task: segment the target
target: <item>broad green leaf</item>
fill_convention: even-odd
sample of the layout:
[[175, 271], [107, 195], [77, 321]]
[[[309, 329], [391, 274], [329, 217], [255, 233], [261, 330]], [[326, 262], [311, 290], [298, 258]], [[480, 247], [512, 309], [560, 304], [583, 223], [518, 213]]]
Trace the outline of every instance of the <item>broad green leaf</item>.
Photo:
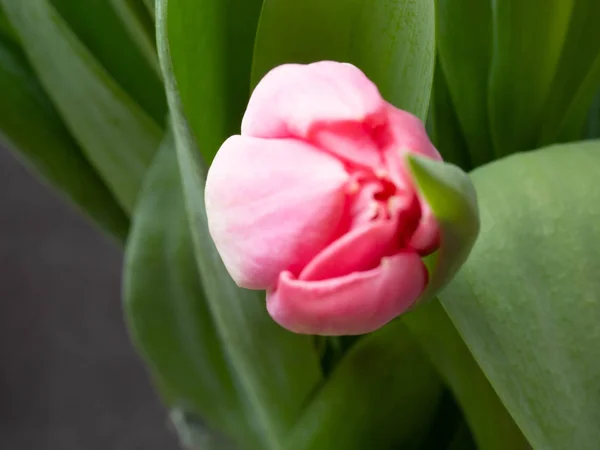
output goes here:
[[600, 86], [600, 28], [597, 23], [600, 18], [600, 2], [596, 0], [575, 0], [571, 16], [569, 28], [550, 95], [544, 109], [544, 123], [538, 143], [539, 146], [580, 139], [585, 125], [586, 117], [594, 95]]
[[247, 439], [247, 424], [242, 413], [242, 409], [205, 297], [197, 270], [190, 230], [185, 209], [174, 141], [169, 133], [154, 161], [145, 180], [135, 212], [132, 229], [126, 248], [124, 274], [124, 300], [126, 317], [133, 340], [148, 364], [169, 405], [200, 415], [211, 427], [241, 439]]
[[304, 411], [289, 438], [286, 450], [321, 450], [342, 449], [346, 450], [383, 449], [418, 449], [425, 437], [436, 411], [442, 392], [442, 386], [434, 369], [426, 360], [400, 321], [395, 321], [380, 330], [361, 339], [344, 357]]
[[[146, 38], [151, 40], [142, 47], [138, 47], [140, 33], [136, 33], [138, 38], [134, 40], [126, 25], [131, 25], [131, 19], [125, 22], [116, 14], [124, 9], [123, 4], [118, 11], [114, 6], [126, 2], [130, 13], [138, 0], [49, 0], [51, 4], [80, 42], [93, 56], [96, 60], [130, 97], [136, 101], [158, 124], [164, 124], [167, 113], [165, 94], [160, 78], [156, 51], [151, 48], [154, 41], [154, 29], [149, 17], [141, 26], [145, 27]], [[142, 17], [137, 9], [138, 21]]]
[[200, 151], [206, 161], [210, 162], [225, 139], [234, 134], [239, 134], [241, 121], [250, 93], [250, 74], [254, 39], [262, 0], [168, 0], [168, 36], [174, 74], [185, 114]]
[[490, 78], [489, 95], [490, 118], [492, 137], [497, 155], [502, 156], [514, 152], [533, 149], [536, 145], [538, 136], [543, 122], [544, 106], [550, 92], [568, 26], [573, 0], [491, 0], [493, 15], [493, 54]]
[[402, 320], [421, 345], [438, 371], [452, 391], [461, 407], [477, 443], [478, 450], [525, 450], [530, 448], [528, 443], [476, 362], [465, 343], [437, 299], [430, 302], [420, 305], [413, 311], [403, 316]]
[[333, 60], [353, 63], [362, 70], [376, 83], [385, 99], [399, 107], [409, 111], [426, 120], [434, 69], [435, 27], [434, 0], [382, 0], [378, 1], [358, 0], [265, 0], [257, 36], [252, 75], [253, 86], [271, 69], [280, 64], [294, 62], [305, 63], [323, 60]]
[[408, 155], [407, 160], [412, 177], [420, 192], [431, 208], [440, 228], [440, 249], [427, 260], [430, 271], [430, 277], [427, 288], [422, 295], [422, 299], [428, 299], [449, 282], [467, 259], [479, 232], [479, 215], [476, 194], [468, 175], [455, 165], [412, 155]]
[[127, 217], [94, 169], [85, 158], [77, 144], [71, 136], [39, 83], [21, 51], [12, 43], [0, 36], [0, 138], [6, 139], [9, 147], [25, 160], [39, 174], [52, 185], [64, 194], [80, 209], [120, 241], [124, 241], [128, 227]]
[[65, 121], [68, 128], [80, 145], [87, 158], [107, 184], [126, 212], [131, 212], [145, 172], [160, 142], [161, 131], [157, 124], [125, 93], [82, 45], [47, 0], [18, 1], [2, 0], [6, 12], [17, 31], [26, 53], [42, 84]]
[[488, 114], [488, 83], [492, 45], [492, 17], [490, 0], [436, 0], [436, 6], [438, 58], [445, 76], [457, 117], [464, 134], [474, 166], [481, 165], [494, 159]]
[[[137, 44], [140, 50], [147, 60], [150, 66], [160, 75], [160, 70], [156, 46], [154, 23], [153, 18], [149, 13], [142, 0], [111, 0], [113, 7], [118, 14], [134, 42]], [[164, 101], [164, 94], [158, 97]]]
[[427, 125], [430, 138], [442, 156], [445, 161], [455, 164], [465, 170], [471, 170], [472, 164], [467, 145], [456, 116], [455, 108], [449, 93], [446, 80], [438, 58], [438, 62], [436, 65]]
[[209, 235], [204, 206], [204, 188], [205, 170], [193, 136], [185, 119], [173, 75], [167, 27], [170, 22], [167, 15], [171, 10], [167, 0], [157, 2], [157, 16], [159, 55], [167, 88], [168, 99], [173, 118], [173, 123], [186, 207], [191, 227], [194, 248], [198, 267], [205, 291], [208, 305], [243, 400], [247, 422], [252, 425], [261, 441], [260, 450], [283, 449], [284, 439], [307, 399], [322, 379], [318, 355], [309, 336], [294, 335], [281, 328], [272, 321], [266, 311], [263, 294], [238, 288], [228, 275]]
[[439, 296], [444, 307], [507, 408], [534, 448], [548, 450], [596, 450], [600, 441], [600, 278], [600, 188], [597, 181], [600, 170], [600, 140], [550, 147], [500, 160], [476, 170], [472, 175], [481, 207], [481, 234], [467, 262], [454, 280]]

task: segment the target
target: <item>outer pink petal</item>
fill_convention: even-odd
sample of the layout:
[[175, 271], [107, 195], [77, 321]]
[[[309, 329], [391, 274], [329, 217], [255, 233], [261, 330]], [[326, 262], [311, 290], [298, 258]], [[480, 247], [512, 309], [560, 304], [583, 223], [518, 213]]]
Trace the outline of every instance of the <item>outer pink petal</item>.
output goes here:
[[267, 293], [267, 308], [274, 320], [282, 326], [296, 333], [330, 335], [353, 335], [371, 332], [381, 327], [411, 307], [425, 287], [427, 275], [426, 270], [418, 255], [413, 252], [404, 252], [382, 260], [380, 266], [367, 272], [359, 272], [343, 277], [319, 281], [303, 281], [295, 279], [289, 272], [282, 273], [276, 291]]
[[425, 127], [421, 120], [408, 112], [399, 109], [389, 104], [387, 110], [389, 131], [391, 135], [391, 141], [389, 145], [392, 149], [398, 150], [403, 153], [408, 152], [416, 153], [429, 158], [437, 160], [442, 160], [441, 156], [428, 137]]
[[279, 66], [268, 73], [255, 88], [242, 122], [242, 134], [257, 137], [293, 137], [307, 138], [314, 126], [326, 123], [351, 122], [361, 122], [381, 111], [385, 105], [376, 86], [357, 68], [351, 64], [328, 61], [323, 61], [306, 65], [290, 64]]
[[210, 233], [229, 272], [238, 285], [252, 289], [264, 289], [275, 286], [280, 271], [288, 270], [296, 274], [323, 248], [336, 237], [345, 211], [346, 197], [345, 190], [349, 177], [342, 164], [334, 158], [303, 142], [291, 139], [263, 139], [233, 136], [223, 144], [211, 166], [207, 178], [205, 198]]

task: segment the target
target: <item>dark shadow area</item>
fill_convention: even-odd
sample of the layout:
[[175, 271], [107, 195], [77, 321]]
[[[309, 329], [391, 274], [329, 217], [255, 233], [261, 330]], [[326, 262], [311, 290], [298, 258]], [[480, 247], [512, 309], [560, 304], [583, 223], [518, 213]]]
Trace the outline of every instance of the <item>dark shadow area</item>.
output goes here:
[[124, 325], [120, 302], [121, 251], [48, 188], [40, 183], [4, 148], [0, 148], [0, 449], [20, 450], [173, 450], [178, 447], [168, 424], [166, 412], [157, 399], [145, 370], [130, 343]]

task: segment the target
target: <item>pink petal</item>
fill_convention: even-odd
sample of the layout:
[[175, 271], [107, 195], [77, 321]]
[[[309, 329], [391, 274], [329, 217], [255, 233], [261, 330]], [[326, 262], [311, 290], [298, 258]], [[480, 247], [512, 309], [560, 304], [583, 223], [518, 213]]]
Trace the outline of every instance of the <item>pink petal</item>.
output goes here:
[[362, 122], [370, 117], [382, 114], [386, 104], [381, 97], [377, 88], [359, 69], [350, 64], [327, 61], [322, 61], [307, 65], [289, 64], [276, 67], [265, 76], [255, 88], [242, 122], [242, 135], [258, 137], [295, 137], [306, 139], [314, 128], [326, 124], [345, 122]]
[[207, 179], [205, 197], [210, 233], [229, 272], [238, 285], [252, 289], [266, 289], [274, 286], [281, 271], [288, 270], [296, 274], [323, 248], [338, 236], [346, 205], [346, 189], [349, 176], [340, 162], [306, 143], [292, 139], [263, 139], [233, 136], [222, 145], [210, 168]]
[[408, 243], [408, 247], [416, 251], [423, 256], [430, 254], [438, 248], [440, 244], [440, 233], [439, 226], [431, 208], [424, 200], [420, 200], [422, 214], [420, 222], [417, 228]]
[[308, 264], [300, 274], [299, 279], [306, 281], [315, 281], [344, 276], [354, 272], [371, 270], [378, 266], [382, 258], [396, 252], [399, 244], [395, 242], [397, 226], [397, 220], [377, 220], [363, 225], [359, 228], [345, 234], [327, 247]]
[[408, 112], [398, 109], [391, 105], [388, 105], [387, 114], [389, 131], [391, 135], [391, 141], [389, 144], [392, 148], [404, 152], [409, 152], [416, 153], [435, 160], [442, 160], [441, 156], [428, 137], [425, 127], [421, 120]]
[[377, 216], [382, 206], [375, 200], [375, 196], [381, 189], [381, 183], [375, 180], [372, 181], [364, 182], [360, 186], [356, 180], [358, 192], [351, 198], [351, 203], [349, 208], [352, 228], [355, 228], [373, 220]]
[[351, 164], [376, 169], [383, 167], [384, 161], [377, 142], [373, 138], [374, 131], [385, 119], [384, 114], [379, 114], [364, 119], [364, 122], [352, 122], [348, 121], [333, 123], [315, 123], [311, 131], [304, 139], [323, 149], [335, 155], [341, 159]]
[[[405, 153], [413, 153], [436, 160], [442, 160], [441, 156], [430, 141], [423, 124], [418, 118], [407, 112], [398, 109], [390, 105], [388, 111], [390, 136], [387, 148], [384, 153], [385, 163], [389, 171], [389, 177], [399, 186], [408, 186], [416, 191], [416, 186], [413, 186], [410, 173], [404, 159]], [[413, 236], [409, 242], [409, 247], [424, 255], [431, 253], [439, 246], [439, 227], [431, 209], [427, 202], [419, 196], [422, 214], [421, 220]]]
[[442, 160], [441, 156], [430, 141], [423, 124], [418, 118], [407, 112], [398, 109], [390, 105], [388, 106], [389, 127], [386, 132], [387, 136], [381, 140], [385, 140], [383, 153], [386, 167], [389, 172], [388, 175], [397, 186], [412, 186], [410, 173], [405, 161], [405, 154], [411, 153], [437, 160]]
[[282, 273], [276, 291], [267, 293], [267, 308], [274, 320], [282, 326], [296, 333], [330, 335], [351, 335], [367, 333], [378, 329], [411, 307], [426, 286], [427, 272], [418, 255], [413, 252], [402, 252], [391, 257], [382, 259], [381, 264], [375, 269], [365, 272], [358, 272], [342, 277], [319, 281], [309, 281], [297, 280], [288, 272]]

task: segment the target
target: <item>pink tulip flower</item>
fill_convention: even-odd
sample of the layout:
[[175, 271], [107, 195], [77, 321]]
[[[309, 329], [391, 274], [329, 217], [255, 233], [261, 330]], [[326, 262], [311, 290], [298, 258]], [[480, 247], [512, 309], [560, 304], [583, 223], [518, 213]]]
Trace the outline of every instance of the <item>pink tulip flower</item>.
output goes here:
[[242, 122], [241, 135], [231, 136], [220, 148], [208, 173], [205, 198], [210, 233], [228, 271], [237, 284], [246, 289], [267, 290], [267, 310], [278, 324], [296, 333], [331, 335], [347, 335], [367, 333], [379, 328], [411, 307], [426, 287], [428, 276], [421, 257], [437, 249], [439, 242], [438, 226], [429, 207], [419, 195], [409, 173], [404, 155], [412, 153], [439, 160], [440, 155], [431, 143], [420, 119], [384, 101], [376, 87], [355, 65], [324, 61], [307, 65], [282, 65], [269, 72], [254, 90]]

